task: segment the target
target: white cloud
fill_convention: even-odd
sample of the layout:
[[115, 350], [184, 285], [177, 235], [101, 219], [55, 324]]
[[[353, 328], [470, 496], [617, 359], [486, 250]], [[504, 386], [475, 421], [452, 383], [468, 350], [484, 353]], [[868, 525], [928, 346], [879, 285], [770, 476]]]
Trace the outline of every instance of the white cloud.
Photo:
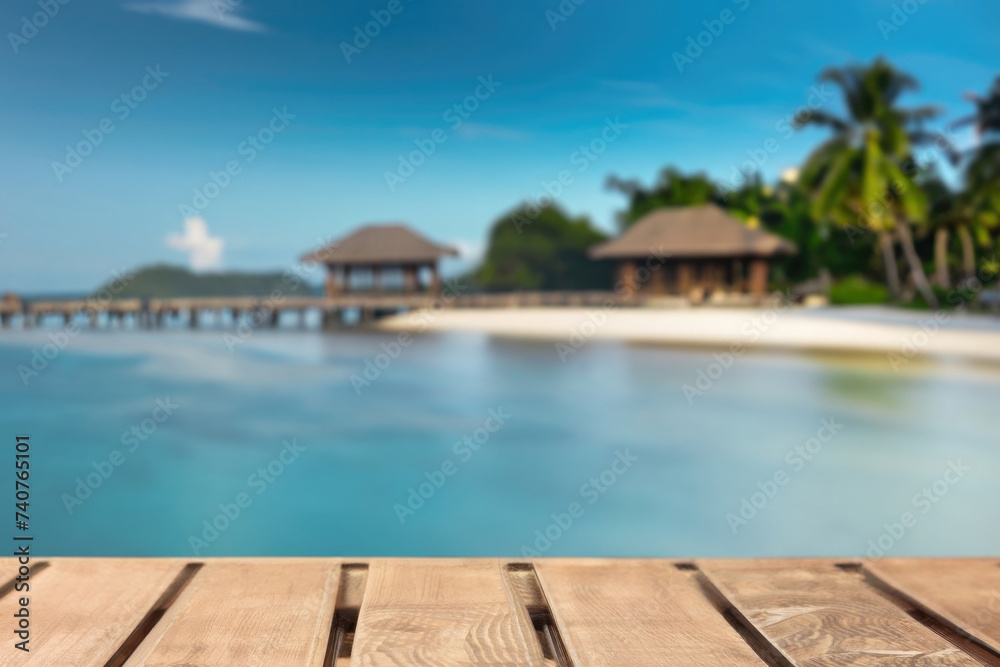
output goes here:
[[189, 263], [192, 270], [197, 271], [204, 271], [220, 268], [224, 243], [223, 238], [210, 236], [205, 221], [199, 217], [192, 217], [185, 220], [185, 231], [184, 235], [174, 234], [167, 235], [166, 246], [189, 253]]
[[482, 260], [486, 250], [486, 242], [481, 240], [473, 240], [457, 239], [450, 242], [450, 245], [458, 251], [460, 259], [467, 262], [477, 263]]
[[448, 257], [442, 258], [441, 267], [442, 274], [448, 276], [460, 275], [476, 268], [481, 264], [486, 252], [486, 242], [479, 240], [456, 239], [450, 241], [446, 244], [455, 248], [459, 254], [458, 258]]
[[263, 32], [267, 29], [264, 25], [238, 15], [243, 0], [154, 0], [149, 1], [127, 3], [123, 5], [124, 10], [147, 14], [157, 14], [171, 18], [204, 23], [225, 29], [247, 32]]

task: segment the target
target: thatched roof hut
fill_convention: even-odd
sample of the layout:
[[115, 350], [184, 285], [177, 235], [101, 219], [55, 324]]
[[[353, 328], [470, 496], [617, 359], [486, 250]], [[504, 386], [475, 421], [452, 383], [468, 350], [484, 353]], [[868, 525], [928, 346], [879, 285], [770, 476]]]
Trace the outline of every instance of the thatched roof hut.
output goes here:
[[619, 237], [590, 249], [589, 255], [595, 259], [618, 259], [644, 257], [655, 251], [675, 257], [721, 258], [726, 257], [767, 257], [784, 254], [793, 254], [797, 251], [794, 244], [765, 230], [750, 228], [713, 203], [700, 206], [658, 209], [644, 216]]
[[372, 287], [379, 290], [382, 286], [380, 280], [383, 269], [401, 269], [403, 274], [403, 289], [408, 292], [419, 289], [419, 270], [428, 267], [431, 272], [429, 289], [436, 290], [438, 282], [438, 261], [445, 256], [457, 256], [458, 252], [454, 248], [434, 243], [405, 225], [396, 223], [392, 224], [371, 224], [363, 226], [328, 245], [306, 254], [300, 259], [304, 263], [322, 263], [328, 267], [327, 294], [332, 297], [339, 291], [348, 291], [351, 287], [351, 274], [353, 269], [363, 269], [372, 271]]
[[686, 294], [693, 289], [762, 292], [767, 288], [769, 259], [776, 256], [794, 254], [798, 251], [793, 243], [767, 231], [748, 227], [715, 204], [690, 207], [658, 209], [644, 216], [617, 238], [592, 248], [588, 253], [592, 259], [612, 259], [620, 261], [620, 278], [628, 289], [642, 291]]

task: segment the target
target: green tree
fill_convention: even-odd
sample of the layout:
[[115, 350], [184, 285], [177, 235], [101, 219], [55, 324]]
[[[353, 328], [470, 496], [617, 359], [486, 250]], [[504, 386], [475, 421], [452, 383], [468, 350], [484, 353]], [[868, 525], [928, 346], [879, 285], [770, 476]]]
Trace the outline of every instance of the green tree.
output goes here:
[[949, 248], [951, 233], [961, 227], [960, 218], [957, 214], [958, 208], [956, 196], [935, 171], [920, 179], [920, 185], [928, 197], [929, 207], [929, 225], [933, 235], [934, 271], [932, 282], [939, 287], [946, 288], [951, 286], [949, 262]]
[[878, 236], [889, 289], [894, 298], [899, 298], [900, 287], [895, 255], [894, 239], [900, 243], [914, 283], [928, 305], [937, 308], [937, 299], [930, 287], [915, 247], [910, 223], [926, 223], [928, 205], [926, 196], [914, 180], [918, 169], [912, 154], [912, 145], [930, 138], [920, 127], [922, 122], [937, 115], [937, 110], [930, 107], [903, 109], [896, 104], [902, 94], [918, 87], [916, 80], [897, 70], [885, 60], [877, 59], [869, 66], [855, 65], [827, 70], [818, 79], [840, 87], [848, 114], [843, 118], [819, 110], [796, 120], [798, 126], [814, 125], [831, 128], [834, 135], [812, 153], [803, 169], [802, 181], [812, 191], [814, 215], [848, 226], [860, 221]]
[[955, 215], [963, 221], [959, 229], [963, 252], [963, 272], [966, 278], [975, 276], [975, 245], [988, 246], [992, 243], [991, 231], [1000, 226], [1000, 77], [996, 78], [991, 89], [985, 97], [971, 94], [966, 97], [976, 106], [974, 113], [952, 124], [955, 128], [972, 125], [977, 135], [977, 145], [956, 160], [965, 164], [964, 173], [965, 189], [957, 198]]
[[628, 207], [618, 215], [619, 226], [624, 230], [656, 208], [694, 206], [713, 203], [727, 210], [750, 227], [761, 227], [794, 241], [800, 249], [799, 254], [776, 261], [776, 276], [780, 279], [799, 281], [815, 276], [820, 264], [816, 251], [819, 245], [816, 224], [810, 215], [806, 200], [793, 184], [780, 184], [776, 189], [766, 185], [757, 173], [748, 178], [737, 189], [725, 188], [714, 183], [703, 173], [685, 174], [675, 167], [667, 167], [661, 173], [656, 183], [648, 189], [636, 180], [625, 180], [612, 176], [607, 181], [608, 188], [624, 194], [628, 199]]
[[595, 262], [586, 255], [589, 248], [607, 239], [606, 235], [593, 227], [587, 217], [571, 218], [554, 205], [538, 209], [525, 204], [496, 220], [491, 229], [488, 248], [483, 263], [471, 278], [481, 288], [489, 290], [541, 290], [608, 289], [612, 282], [612, 268], [604, 262]]
[[668, 167], [661, 172], [657, 182], [649, 190], [634, 180], [623, 180], [615, 176], [608, 177], [606, 184], [607, 188], [624, 194], [628, 199], [628, 208], [617, 217], [620, 229], [625, 230], [646, 214], [656, 209], [664, 207], [691, 206], [714, 202], [719, 203], [722, 199], [719, 190], [705, 173], [686, 175], [676, 168]]

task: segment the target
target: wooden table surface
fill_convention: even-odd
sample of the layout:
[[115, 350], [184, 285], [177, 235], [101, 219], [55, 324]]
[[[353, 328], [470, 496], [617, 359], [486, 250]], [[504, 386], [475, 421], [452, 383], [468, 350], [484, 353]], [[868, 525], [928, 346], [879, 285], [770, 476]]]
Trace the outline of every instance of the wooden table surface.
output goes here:
[[[33, 561], [29, 592], [14, 591], [17, 561], [6, 558], [0, 576], [0, 664], [53, 667], [116, 666], [367, 666], [538, 665], [547, 667], [609, 665], [628, 667], [761, 665], [864, 666], [1000, 665], [1000, 559], [884, 559], [860, 561], [824, 559], [680, 560], [640, 559], [324, 559], [320, 558], [180, 559], [57, 558]], [[23, 597], [30, 597], [30, 652], [15, 650], [15, 614]]]

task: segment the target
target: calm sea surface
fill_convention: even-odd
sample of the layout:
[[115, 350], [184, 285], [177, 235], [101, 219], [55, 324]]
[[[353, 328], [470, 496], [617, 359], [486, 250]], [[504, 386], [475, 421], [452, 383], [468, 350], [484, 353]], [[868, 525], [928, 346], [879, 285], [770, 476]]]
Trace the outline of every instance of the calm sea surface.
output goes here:
[[[83, 332], [25, 383], [20, 374], [49, 340], [45, 331], [0, 332], [0, 436], [9, 443], [0, 461], [12, 475], [14, 434], [29, 433], [32, 441], [30, 514], [36, 553], [54, 555], [185, 556], [343, 555], [456, 556], [512, 555], [645, 556], [863, 555], [877, 545], [888, 555], [997, 554], [1000, 545], [1000, 369], [954, 363], [915, 363], [894, 374], [884, 357], [825, 357], [748, 353], [719, 375], [712, 352], [591, 342], [562, 364], [553, 345], [460, 334], [420, 336], [394, 360], [379, 355], [396, 340], [393, 334], [258, 332], [237, 345], [220, 332]], [[701, 394], [684, 393], [684, 385], [696, 386], [700, 371], [716, 376]]]

